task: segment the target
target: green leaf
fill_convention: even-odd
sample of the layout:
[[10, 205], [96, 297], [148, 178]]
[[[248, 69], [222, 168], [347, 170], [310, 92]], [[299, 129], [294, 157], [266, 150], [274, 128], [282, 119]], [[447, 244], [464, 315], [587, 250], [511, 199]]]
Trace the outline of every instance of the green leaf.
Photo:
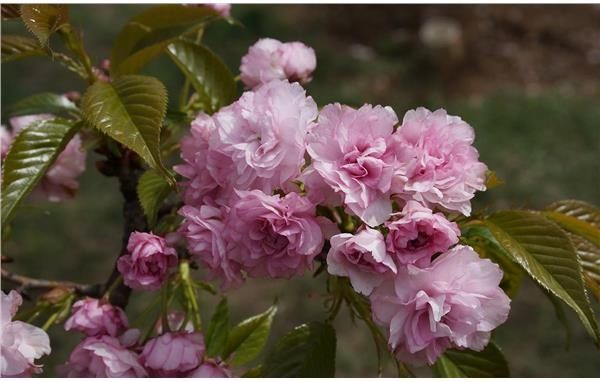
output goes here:
[[1, 209], [2, 219], [2, 226], [6, 228], [17, 207], [34, 188], [42, 178], [47, 170], [77, 131], [78, 126], [66, 120], [59, 119], [36, 122], [25, 129], [15, 138], [5, 159], [3, 167], [2, 188], [2, 205]]
[[583, 201], [575, 200], [562, 200], [564, 201], [559, 201], [552, 204], [545, 209], [547, 211], [552, 211], [564, 214], [589, 223], [595, 227], [600, 229], [600, 210], [593, 205]]
[[26, 4], [21, 6], [21, 17], [25, 25], [30, 32], [36, 36], [42, 46], [46, 45], [51, 34], [55, 32], [68, 23], [69, 18], [67, 5], [51, 4]]
[[222, 298], [217, 306], [209, 324], [206, 334], [205, 343], [206, 341], [207, 357], [215, 357], [222, 354], [226, 346], [229, 332], [229, 312], [227, 300], [226, 298]]
[[494, 343], [490, 342], [480, 353], [469, 349], [463, 350], [449, 349], [440, 357], [433, 367], [434, 376], [448, 378], [504, 378], [509, 377], [509, 369], [505, 358], [501, 351]]
[[148, 9], [132, 18], [120, 32], [113, 46], [111, 61], [113, 75], [131, 74], [137, 72], [150, 60], [163, 52], [167, 45], [182, 35], [194, 32], [202, 28], [206, 22], [219, 17], [218, 13], [206, 7], [198, 7], [178, 5], [158, 5]]
[[203, 106], [202, 109], [210, 113], [214, 112], [224, 106], [229, 104], [234, 100], [236, 93], [236, 84], [233, 76], [227, 67], [218, 56], [204, 46], [188, 41], [177, 41], [169, 45], [168, 52], [171, 58], [189, 80], [194, 87], [197, 93], [199, 103]]
[[503, 272], [503, 277], [500, 283], [500, 287], [504, 290], [509, 297], [513, 298], [520, 289], [524, 275], [524, 271], [504, 250], [486, 226], [480, 225], [470, 225], [462, 230], [461, 237], [461, 241], [470, 246], [482, 257], [488, 258], [500, 266]]
[[163, 175], [154, 169], [149, 169], [140, 178], [137, 185], [137, 190], [138, 198], [146, 216], [149, 227], [153, 228], [156, 224], [157, 214], [160, 207], [165, 198], [169, 195], [171, 188]]
[[3, 35], [1, 39], [1, 62], [3, 63], [20, 59], [32, 56], [36, 56], [47, 55], [43, 48], [39, 45], [38, 41], [33, 38], [15, 35]]
[[297, 327], [280, 339], [266, 358], [262, 370], [262, 378], [278, 378], [282, 377], [293, 378], [311, 378], [316, 377], [331, 378], [335, 376], [336, 333], [334, 329], [329, 323], [311, 322]]
[[49, 93], [40, 93], [28, 97], [17, 102], [8, 107], [6, 111], [7, 115], [12, 116], [30, 115], [35, 114], [48, 113], [57, 114], [65, 112], [69, 112], [78, 113], [79, 111], [75, 104], [64, 95]]
[[585, 328], [596, 342], [600, 343], [600, 333], [584, 287], [582, 272], [575, 250], [569, 239], [561, 229], [542, 215], [537, 213], [524, 211], [505, 211], [491, 215], [485, 222], [494, 236], [507, 253], [539, 284], [564, 302], [577, 313]]
[[277, 311], [276, 306], [271, 306], [268, 310], [256, 316], [248, 318], [230, 330], [227, 342], [223, 355], [223, 359], [227, 359], [233, 354], [230, 363], [233, 365], [241, 365], [251, 361], [261, 352], [268, 338], [273, 318]]
[[152, 167], [160, 171], [170, 183], [175, 184], [172, 176], [163, 166], [160, 154], [160, 134], [166, 111], [167, 93], [163, 84], [157, 78], [137, 75], [121, 76], [110, 83], [98, 81], [88, 88], [81, 101], [81, 107], [84, 112], [86, 120], [96, 128], [137, 153]]
[[584, 276], [584, 281], [589, 290], [600, 300], [600, 248], [589, 241], [582, 237], [567, 231], [566, 233], [573, 244], [579, 256], [582, 267], [585, 273]]

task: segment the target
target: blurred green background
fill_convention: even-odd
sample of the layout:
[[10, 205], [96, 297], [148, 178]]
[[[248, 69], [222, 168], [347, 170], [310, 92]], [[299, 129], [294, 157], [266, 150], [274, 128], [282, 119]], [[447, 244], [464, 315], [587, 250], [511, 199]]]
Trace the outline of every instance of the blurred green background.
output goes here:
[[[483, 159], [507, 184], [475, 197], [474, 208], [542, 207], [557, 199], [576, 198], [600, 205], [600, 56], [600, 7], [596, 5], [564, 6], [379, 5], [234, 5], [232, 14], [242, 25], [215, 24], [205, 33], [205, 43], [221, 55], [234, 73], [238, 72], [240, 58], [259, 37], [273, 37], [284, 41], [299, 40], [315, 48], [319, 66], [306, 91], [321, 105], [336, 101], [356, 106], [366, 103], [391, 105], [401, 118], [406, 110], [422, 105], [431, 109], [442, 107], [468, 121], [477, 131], [476, 145]], [[65, 279], [84, 282], [104, 282], [120, 249], [122, 223], [121, 199], [115, 179], [102, 177], [95, 169], [95, 155], [88, 155], [88, 170], [81, 178], [81, 191], [75, 200], [58, 205], [28, 202], [14, 222], [11, 239], [3, 244], [3, 254], [16, 258], [11, 270], [35, 277]], [[565, 332], [557, 320], [552, 305], [535, 285], [527, 282], [513, 303], [510, 318], [497, 332], [496, 342], [503, 348], [515, 377], [600, 377], [600, 355], [573, 314], [567, 314], [573, 336], [567, 352]], [[290, 281], [249, 280], [244, 288], [230, 294], [234, 320], [264, 311], [277, 297], [280, 309], [274, 324], [273, 339], [301, 322], [323, 318], [323, 279], [313, 280], [308, 276]], [[49, 60], [34, 58], [2, 65], [2, 108], [29, 94], [43, 91], [64, 92], [82, 89], [82, 81]], [[96, 63], [110, 55], [111, 42], [128, 19], [146, 6], [134, 5], [71, 5], [71, 22], [82, 29], [85, 45]], [[343, 310], [335, 323], [338, 334], [337, 376], [375, 376], [376, 358], [371, 338], [360, 322], [353, 324]], [[63, 362], [79, 339], [77, 334], [66, 334], [57, 326], [52, 331], [53, 356], [48, 359], [44, 375], [51, 376], [56, 363]], [[158, 76], [167, 85], [173, 100], [184, 80], [174, 65], [163, 58], [150, 65], [145, 72]], [[131, 317], [150, 301], [146, 294], [134, 294], [129, 310]], [[13, 22], [2, 22], [2, 33], [27, 32]], [[215, 298], [206, 296], [201, 302], [207, 317], [214, 307]]]

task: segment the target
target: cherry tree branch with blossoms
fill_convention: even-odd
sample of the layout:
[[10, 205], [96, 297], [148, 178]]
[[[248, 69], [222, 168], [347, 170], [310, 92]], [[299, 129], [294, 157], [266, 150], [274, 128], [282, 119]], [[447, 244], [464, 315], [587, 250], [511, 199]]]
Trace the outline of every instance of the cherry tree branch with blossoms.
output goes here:
[[[78, 74], [86, 85], [83, 95], [39, 93], [10, 107], [9, 126], [1, 129], [3, 241], [9, 239], [13, 215], [27, 198], [64, 202], [76, 196], [79, 176], [85, 171], [86, 150], [93, 150], [102, 157], [95, 166], [102, 175], [117, 178], [122, 196], [124, 222], [121, 248], [105, 284], [90, 285], [30, 278], [2, 269], [2, 278], [21, 286], [2, 294], [2, 377], [29, 376], [42, 372], [41, 359], [52, 351], [47, 330], [57, 324], [83, 337], [56, 371], [67, 377], [335, 377], [336, 347], [335, 317], [344, 312], [364, 323], [374, 342], [379, 376], [386, 358], [392, 359], [399, 377], [415, 376], [410, 367], [427, 365], [436, 377], [509, 376], [508, 365], [498, 344], [491, 341], [493, 331], [506, 321], [522, 278], [528, 276], [541, 286], [558, 308], [565, 305], [574, 311], [593, 340], [600, 343], [600, 331], [587, 294], [599, 291], [600, 210], [582, 201], [560, 201], [542, 210], [472, 211], [471, 199], [494, 185], [495, 175], [479, 158], [473, 128], [460, 117], [422, 107], [407, 111], [401, 119], [390, 106], [365, 104], [358, 107], [333, 102], [320, 108], [303, 86], [310, 81], [317, 66], [316, 51], [300, 42], [282, 42], [268, 37], [258, 40], [241, 59], [238, 78], [202, 41], [204, 29], [216, 21], [234, 22], [228, 4], [160, 5], [146, 9], [124, 26], [115, 41], [110, 59], [95, 67], [70, 21], [67, 5], [2, 5], [3, 18], [24, 23], [33, 36], [3, 36], [3, 63], [34, 55], [53, 56], [49, 37], [56, 34], [68, 50], [55, 62]], [[227, 293], [259, 278], [286, 280], [309, 272], [325, 284], [325, 318], [298, 325], [267, 347], [271, 325], [277, 317], [277, 304], [232, 326]], [[164, 53], [186, 77], [178, 109], [170, 108], [166, 89], [158, 78], [139, 74], [146, 64]], [[146, 305], [142, 314], [131, 321], [126, 310], [132, 293]], [[28, 309], [17, 311], [28, 288], [46, 290]], [[204, 292], [221, 297], [211, 317], [203, 317]]]

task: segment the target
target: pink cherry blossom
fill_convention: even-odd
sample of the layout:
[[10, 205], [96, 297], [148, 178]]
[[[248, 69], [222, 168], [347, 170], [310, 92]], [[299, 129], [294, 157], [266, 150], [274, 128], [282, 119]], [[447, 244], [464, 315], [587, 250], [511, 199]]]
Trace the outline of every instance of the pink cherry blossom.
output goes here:
[[183, 377], [200, 365], [204, 356], [205, 348], [203, 337], [201, 333], [168, 332], [152, 339], [147, 342], [140, 356], [140, 360], [148, 370], [151, 376], [156, 377]]
[[205, 203], [211, 204], [226, 197], [231, 191], [232, 180], [231, 175], [235, 170], [231, 158], [220, 151], [222, 147], [216, 133], [213, 118], [201, 112], [191, 123], [190, 134], [185, 136], [181, 141], [181, 159], [185, 162], [174, 167], [175, 171], [182, 175], [186, 179], [182, 184], [184, 202], [189, 205], [198, 206]]
[[169, 269], [177, 264], [178, 260], [176, 251], [167, 245], [165, 239], [151, 233], [138, 232], [134, 232], [130, 235], [127, 247], [129, 254], [119, 258], [117, 265], [119, 271], [122, 275], [125, 284], [134, 289], [155, 290], [159, 288], [168, 275]]
[[309, 82], [316, 67], [316, 56], [313, 49], [300, 42], [293, 42], [283, 43], [275, 39], [265, 38], [257, 41], [254, 45], [250, 47], [248, 53], [241, 59], [240, 74], [241, 81], [250, 89], [274, 80], [282, 80], [287, 79], [291, 82], [297, 81], [303, 84]]
[[396, 160], [395, 150], [389, 144], [397, 118], [392, 109], [388, 107], [365, 105], [358, 109], [338, 104], [324, 106], [320, 113], [317, 126], [312, 129], [307, 140], [307, 149], [312, 159], [313, 166], [332, 189], [343, 194], [345, 203], [351, 211], [357, 215], [366, 223], [373, 226], [383, 223], [392, 213], [392, 204], [390, 200], [390, 191]]
[[240, 264], [229, 256], [235, 249], [235, 244], [225, 238], [225, 222], [226, 214], [225, 209], [206, 205], [199, 208], [184, 206], [179, 210], [179, 214], [185, 218], [178, 231], [185, 237], [188, 251], [207, 268], [210, 277], [222, 280], [222, 288], [226, 289], [240, 285], [243, 280]]
[[487, 344], [492, 330], [507, 320], [510, 307], [510, 300], [499, 286], [503, 274], [498, 266], [487, 259], [481, 259], [470, 246], [457, 245], [434, 260], [430, 267], [422, 269], [411, 265], [399, 268], [396, 276], [388, 279], [376, 289], [371, 296], [371, 305], [375, 320], [388, 328], [389, 344], [398, 359], [416, 365], [427, 363], [432, 364], [449, 347], [469, 348], [480, 352]]
[[222, 362], [216, 360], [210, 359], [206, 359], [200, 366], [190, 373], [187, 377], [192, 378], [231, 378], [233, 377], [232, 373], [227, 366]]
[[223, 3], [206, 3], [208, 4], [203, 4], [207, 7], [212, 9], [224, 17], [229, 17], [230, 15], [231, 8], [231, 4]]
[[479, 154], [473, 146], [474, 136], [473, 128], [459, 117], [447, 115], [446, 110], [440, 109], [432, 112], [423, 107], [406, 112], [402, 125], [394, 136], [399, 145], [399, 151], [409, 158], [402, 167], [397, 169], [394, 179], [394, 191], [401, 198], [407, 200], [414, 199], [424, 204], [438, 206], [467, 215], [472, 211], [470, 202], [475, 192], [485, 190], [485, 173], [488, 167], [483, 163], [478, 161]]
[[252, 277], [261, 277], [286, 278], [303, 273], [304, 270], [311, 267], [314, 257], [319, 254], [324, 244], [324, 238], [318, 220], [315, 216], [315, 207], [311, 202], [295, 193], [290, 193], [283, 197], [267, 195], [260, 191], [237, 191], [239, 199], [233, 203], [225, 230], [229, 239], [236, 243], [236, 250], [232, 255], [242, 266], [245, 271]]
[[313, 165], [308, 165], [297, 179], [304, 184], [306, 196], [310, 201], [316, 204], [332, 207], [341, 205], [343, 200], [342, 194], [333, 190], [333, 188], [328, 185], [318, 171], [316, 171]]
[[334, 236], [330, 239], [331, 247], [327, 257], [328, 271], [330, 274], [349, 277], [352, 286], [357, 292], [367, 295], [389, 275], [397, 272], [396, 266], [391, 256], [386, 253], [385, 244], [383, 236], [380, 232], [368, 227], [356, 234], [342, 233]]
[[275, 188], [284, 188], [286, 183], [300, 174], [300, 170], [304, 163], [305, 143], [308, 130], [314, 123], [317, 113], [317, 106], [311, 97], [307, 97], [304, 89], [296, 83], [291, 84], [286, 81], [273, 81], [253, 91], [245, 92], [237, 102], [222, 109], [213, 116], [219, 143], [211, 142], [211, 146], [230, 157], [234, 163], [233, 172], [227, 173], [228, 178], [235, 182], [236, 189], [259, 189], [270, 194]]
[[147, 377], [148, 374], [140, 362], [136, 353], [125, 348], [115, 337], [103, 336], [88, 337], [82, 342], [74, 348], [67, 362], [58, 368], [58, 372], [62, 377], [77, 378], [126, 378]]
[[12, 320], [22, 302], [21, 296], [15, 291], [11, 291], [7, 294], [1, 291], [1, 300], [0, 313], [1, 317], [0, 326], [0, 377], [29, 377], [33, 373], [40, 373], [42, 370], [41, 366], [35, 364], [34, 361], [51, 352], [50, 344], [48, 335], [41, 329], [24, 322]]
[[385, 224], [389, 230], [386, 240], [387, 250], [398, 264], [414, 264], [420, 267], [429, 265], [433, 255], [439, 252], [444, 252], [451, 246], [457, 243], [460, 231], [456, 223], [449, 222], [442, 213], [434, 213], [429, 209], [414, 201], [408, 201], [401, 213], [397, 214], [398, 218]]
[[71, 315], [64, 325], [66, 331], [76, 330], [86, 334], [88, 336], [94, 336], [107, 334], [111, 336], [116, 337], [123, 333], [128, 328], [128, 322], [125, 313], [121, 308], [112, 305], [106, 301], [86, 297], [85, 299], [77, 301], [72, 307]]
[[4, 125], [0, 125], [0, 157], [2, 161], [3, 161], [7, 154], [13, 139], [11, 132]]

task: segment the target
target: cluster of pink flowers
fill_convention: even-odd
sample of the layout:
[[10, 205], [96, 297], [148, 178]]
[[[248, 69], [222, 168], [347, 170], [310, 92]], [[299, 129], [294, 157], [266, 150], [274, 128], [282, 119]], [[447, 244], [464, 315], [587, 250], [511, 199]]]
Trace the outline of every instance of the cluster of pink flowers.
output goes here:
[[45, 355], [49, 354], [51, 350], [49, 338], [45, 331], [27, 323], [13, 319], [19, 307], [22, 303], [22, 297], [14, 290], [6, 294], [1, 290], [0, 315], [0, 377], [29, 377], [33, 374], [42, 372], [42, 367], [34, 362]]
[[[407, 111], [401, 123], [391, 107], [365, 105], [357, 109], [336, 103], [324, 106], [320, 111], [301, 86], [310, 76], [316, 65], [313, 50], [301, 44], [262, 39], [256, 43], [242, 60], [241, 79], [250, 89], [240, 99], [211, 116], [202, 113], [192, 122], [190, 134], [183, 139], [181, 149], [182, 163], [174, 168], [182, 177], [184, 206], [178, 212], [184, 219], [178, 233], [185, 238], [188, 252], [206, 268], [211, 276], [220, 278], [225, 288], [240, 285], [246, 277], [291, 277], [311, 268], [313, 260], [320, 255], [325, 257], [330, 274], [349, 278], [354, 289], [370, 298], [375, 320], [388, 329], [390, 347], [401, 361], [432, 364], [448, 347], [483, 349], [492, 330], [506, 320], [510, 301], [499, 286], [502, 273], [498, 266], [479, 257], [471, 247], [458, 245], [460, 231], [456, 223], [449, 221], [445, 213], [456, 212], [469, 216], [474, 193], [485, 189], [486, 165], [479, 161], [472, 127], [458, 117], [449, 115], [442, 109], [432, 112], [424, 108]], [[333, 221], [317, 214], [317, 206], [331, 212], [325, 216], [344, 215], [355, 222], [350, 232], [340, 233], [339, 228], [347, 229], [342, 221]], [[330, 244], [329, 253], [321, 254], [327, 239]]]
[[[144, 344], [140, 342], [138, 329], [129, 329], [127, 319], [123, 311], [103, 300], [87, 298], [74, 304], [72, 314], [65, 324], [65, 330], [77, 330], [88, 336], [74, 348], [67, 362], [59, 367], [58, 373], [66, 377], [116, 377], [120, 378], [143, 377], [232, 377], [227, 365], [217, 359], [205, 358], [205, 348], [202, 334], [188, 327], [179, 331], [181, 316], [169, 314], [171, 331], [164, 333], [157, 331], [155, 337], [151, 338]], [[179, 322], [171, 322], [171, 317], [179, 317]]]
[[[79, 184], [77, 178], [85, 171], [86, 153], [82, 146], [81, 138], [77, 133], [69, 142], [46, 173], [34, 191], [33, 195], [44, 198], [52, 202], [58, 202], [73, 198], [79, 188]], [[9, 122], [12, 129], [10, 131], [4, 126], [0, 126], [0, 153], [3, 162], [12, 143], [18, 134], [32, 123], [45, 120], [53, 119], [55, 117], [50, 114], [39, 114], [11, 118]]]

